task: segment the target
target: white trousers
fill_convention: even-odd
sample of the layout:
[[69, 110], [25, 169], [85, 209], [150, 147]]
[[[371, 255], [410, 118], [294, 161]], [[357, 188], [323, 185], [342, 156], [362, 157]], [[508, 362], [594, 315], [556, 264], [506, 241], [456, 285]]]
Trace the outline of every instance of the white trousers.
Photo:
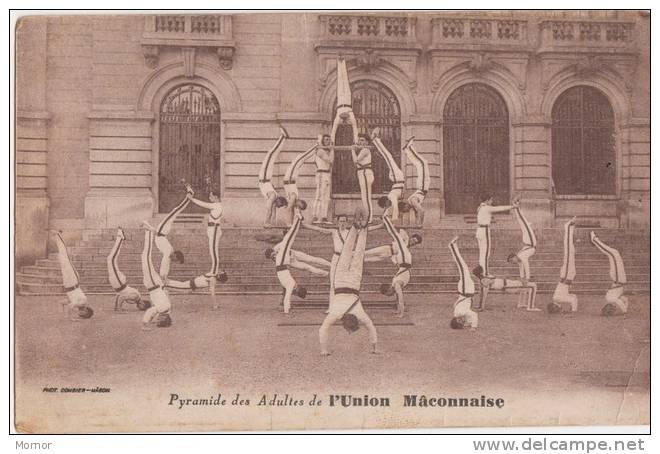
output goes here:
[[290, 311], [291, 302], [291, 298], [294, 290], [296, 286], [296, 282], [292, 275], [288, 269], [277, 272], [277, 276], [280, 283], [283, 288], [283, 300], [284, 312], [287, 313]]
[[469, 267], [461, 255], [456, 243], [450, 243], [449, 248], [459, 273], [457, 287], [458, 293], [464, 295], [473, 295], [475, 292], [475, 285], [470, 273]]
[[169, 234], [176, 218], [188, 205], [191, 201], [186, 197], [173, 209], [170, 211], [159, 225], [157, 229], [157, 233], [165, 236]]
[[340, 255], [335, 253], [334, 252], [331, 261], [329, 277], [330, 277], [330, 294], [329, 292], [330, 299], [334, 293], [334, 289], [335, 273], [337, 265]]
[[478, 226], [476, 232], [476, 237], [478, 245], [479, 253], [479, 264], [482, 268], [485, 276], [489, 276], [490, 274], [489, 266], [488, 266], [491, 253], [491, 244], [490, 227], [484, 227]]
[[[209, 278], [205, 275], [200, 275], [188, 281], [180, 281], [172, 279], [168, 279], [166, 286], [170, 288], [181, 290], [192, 290], [201, 289], [209, 287]], [[192, 280], [193, 285], [190, 284]]]
[[372, 262], [385, 261], [392, 257], [393, 253], [392, 245], [382, 245], [365, 251], [364, 258], [364, 262]]
[[566, 223], [564, 227], [563, 250], [563, 257], [562, 266], [560, 270], [560, 279], [564, 280], [573, 281], [576, 275], [575, 258], [576, 250], [575, 252], [574, 238], [575, 226], [571, 223]]
[[387, 197], [390, 201], [392, 205], [391, 212], [391, 216], [392, 220], [398, 220], [399, 216], [399, 211], [398, 204], [400, 199], [401, 201], [403, 194], [403, 189], [400, 184], [397, 184], [397, 188], [392, 188]]
[[321, 276], [327, 276], [331, 265], [331, 263], [324, 259], [319, 257], [312, 256], [300, 251], [296, 250], [291, 252], [291, 262], [289, 266]]
[[62, 283], [65, 288], [70, 288], [79, 285], [79, 278], [78, 274], [70, 260], [67, 249], [63, 240], [58, 233], [55, 238], [55, 239], [58, 250], [58, 260], [62, 276]]
[[209, 252], [211, 259], [211, 268], [209, 274], [215, 276], [219, 273], [220, 269], [219, 261], [219, 252], [220, 240], [222, 236], [222, 231], [219, 225], [217, 223], [216, 225], [207, 227], [207, 235], [209, 243]]
[[331, 174], [330, 172], [317, 172], [315, 177], [316, 179], [316, 192], [313, 216], [318, 219], [324, 219], [328, 217], [328, 209], [330, 198]]
[[162, 255], [161, 263], [159, 271], [161, 276], [165, 278], [169, 275], [171, 260], [171, 255], [173, 251], [173, 248], [167, 237], [170, 232], [176, 217], [187, 207], [190, 202], [189, 198], [185, 198], [171, 211], [167, 215], [159, 225], [156, 232], [155, 243]]
[[529, 280], [531, 277], [531, 273], [530, 269], [529, 260], [536, 252], [536, 248], [527, 246], [525, 246], [516, 254], [520, 261], [519, 267], [520, 271], [520, 278]]
[[141, 264], [143, 279], [143, 285], [148, 289], [155, 287], [161, 287], [163, 283], [160, 277], [154, 268], [152, 258], [152, 246], [154, 233], [146, 229], [145, 233], [145, 237], [143, 249], [141, 256]]
[[367, 218], [368, 222], [371, 223], [373, 215], [372, 198], [372, 187], [374, 180], [374, 175], [372, 169], [357, 170], [357, 177], [359, 182], [361, 193], [361, 198], [364, 209], [368, 217]]
[[108, 279], [110, 284], [115, 291], [125, 285], [127, 281], [125, 275], [119, 270], [118, 263], [118, 257], [123, 242], [123, 238], [117, 237], [112, 249], [107, 258]]
[[160, 266], [159, 275], [166, 278], [169, 274], [170, 269], [171, 265], [171, 255], [174, 250], [172, 246], [167, 237], [163, 236], [156, 236], [154, 240], [155, 243], [162, 255]]

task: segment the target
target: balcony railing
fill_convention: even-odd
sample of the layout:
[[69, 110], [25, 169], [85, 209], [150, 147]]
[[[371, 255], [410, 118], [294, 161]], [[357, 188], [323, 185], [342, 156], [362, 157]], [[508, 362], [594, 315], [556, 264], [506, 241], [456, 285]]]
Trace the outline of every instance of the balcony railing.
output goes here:
[[[534, 47], [541, 51], [570, 47], [577, 51], [581, 48], [599, 48], [615, 50], [628, 50], [635, 43], [635, 24], [631, 21], [612, 19], [598, 19], [568, 20], [560, 19], [533, 21], [525, 18], [507, 17], [503, 18], [483, 17], [465, 17], [451, 15], [432, 19], [433, 46], [440, 49], [443, 45], [480, 46], [496, 46], [501, 47], [512, 46]], [[538, 43], [536, 36], [541, 36]]]
[[179, 37], [205, 39], [231, 39], [232, 35], [232, 15], [156, 15], [146, 17], [145, 30], [145, 34], [151, 37]]
[[612, 21], [583, 21], [561, 20], [550, 20], [541, 22], [542, 38], [542, 46], [580, 45], [610, 47], [621, 47], [630, 46], [634, 41], [634, 23], [630, 22]]
[[216, 53], [220, 66], [227, 70], [232, 68], [235, 45], [233, 38], [231, 15], [154, 15], [145, 17], [145, 27], [141, 42], [146, 64], [152, 68], [158, 65], [159, 55], [163, 49], [168, 49], [173, 47], [186, 48], [188, 57], [183, 59], [194, 66], [194, 52], [198, 49], [210, 49]]
[[416, 18], [405, 16], [379, 16], [365, 15], [361, 16], [351, 15], [321, 15], [319, 18], [322, 24], [321, 31], [321, 39], [340, 40], [391, 41], [401, 41], [406, 42], [415, 40]]
[[469, 44], [523, 44], [527, 43], [528, 24], [526, 20], [508, 19], [446, 17], [448, 18], [432, 18], [433, 34], [433, 42], [437, 44], [446, 43]]

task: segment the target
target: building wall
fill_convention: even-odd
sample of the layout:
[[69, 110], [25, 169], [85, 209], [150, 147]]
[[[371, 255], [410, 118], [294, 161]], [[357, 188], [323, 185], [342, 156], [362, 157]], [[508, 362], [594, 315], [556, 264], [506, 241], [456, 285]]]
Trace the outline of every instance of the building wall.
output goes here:
[[16, 169], [16, 221], [15, 231], [22, 232], [15, 245], [18, 264], [30, 262], [39, 257], [43, 257], [46, 251], [46, 233], [44, 229], [48, 226], [50, 201], [47, 194], [48, 180], [47, 176], [48, 146], [48, 124], [50, 116], [46, 108], [46, 63], [47, 47], [46, 20], [34, 20], [27, 22], [19, 22], [16, 27], [16, 85], [25, 89], [16, 92], [16, 114], [15, 147]]
[[[380, 14], [378, 35], [358, 35], [356, 13], [345, 16], [354, 22], [350, 34], [332, 34], [328, 14], [235, 14], [222, 25], [222, 33], [205, 40], [193, 39], [189, 33], [158, 33], [150, 16], [60, 16], [23, 18], [17, 28], [17, 183], [19, 206], [26, 220], [34, 213], [53, 227], [65, 226], [73, 237], [78, 229], [136, 224], [158, 211], [158, 108], [167, 91], [183, 83], [200, 83], [216, 94], [222, 109], [222, 191], [228, 219], [238, 225], [252, 225], [261, 222], [262, 200], [254, 180], [263, 155], [277, 135], [277, 124], [285, 125], [291, 135], [276, 167], [275, 187], [281, 187], [281, 177], [290, 160], [330, 127], [335, 91], [334, 64], [338, 55], [348, 58], [350, 80], [369, 79], [383, 83], [396, 94], [402, 111], [402, 138], [415, 134], [417, 147], [431, 162], [433, 189], [427, 199], [429, 225], [437, 224], [443, 212], [442, 117], [444, 103], [453, 90], [470, 81], [488, 84], [504, 97], [510, 114], [511, 193], [522, 193], [535, 223], [547, 225], [574, 212], [588, 213], [606, 225], [648, 226], [650, 209], [650, 70], [650, 17], [639, 12], [595, 12], [509, 13], [473, 13], [478, 33], [490, 24], [490, 39], [472, 38], [466, 18], [454, 13], [409, 16], [407, 36], [388, 35], [384, 29], [396, 24]], [[594, 85], [607, 95], [616, 113], [618, 165], [618, 191], [616, 197], [554, 200], [551, 190], [551, 104], [566, 88], [579, 84]], [[562, 22], [576, 22], [594, 23], [603, 29], [600, 41], [552, 41], [552, 29]], [[633, 22], [634, 41], [608, 41], [604, 33], [609, 23]], [[310, 162], [303, 167], [298, 183], [304, 198], [313, 198], [314, 170]], [[516, 37], [504, 40], [502, 26], [519, 22], [520, 29]], [[414, 169], [404, 161], [409, 183], [414, 182]], [[455, 34], [454, 26], [465, 26], [463, 35]], [[337, 202], [340, 212], [351, 202]]]
[[48, 157], [48, 191], [51, 203], [51, 218], [65, 221], [70, 229], [72, 224], [79, 227], [79, 219], [84, 217], [84, 200], [79, 196], [87, 191], [89, 174], [89, 128], [87, 116], [92, 104], [93, 82], [91, 75], [93, 66], [92, 37], [92, 22], [84, 17], [55, 16], [48, 19], [46, 67], [47, 74], [46, 95], [46, 106], [51, 118], [48, 131], [49, 140]]

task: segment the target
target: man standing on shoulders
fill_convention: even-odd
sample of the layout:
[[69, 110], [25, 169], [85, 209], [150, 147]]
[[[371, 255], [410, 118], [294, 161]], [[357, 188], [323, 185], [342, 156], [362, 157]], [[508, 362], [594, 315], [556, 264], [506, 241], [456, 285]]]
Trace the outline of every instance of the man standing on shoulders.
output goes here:
[[328, 208], [330, 200], [330, 192], [332, 169], [334, 158], [334, 149], [330, 135], [324, 134], [321, 140], [321, 146], [316, 149], [315, 159], [316, 169], [316, 193], [313, 210], [313, 223], [319, 222], [324, 223], [328, 223]]

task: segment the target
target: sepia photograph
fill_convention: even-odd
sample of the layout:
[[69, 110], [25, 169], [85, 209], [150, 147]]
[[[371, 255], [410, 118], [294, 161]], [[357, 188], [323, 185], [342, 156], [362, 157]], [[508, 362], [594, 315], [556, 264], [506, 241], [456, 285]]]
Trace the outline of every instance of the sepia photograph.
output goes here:
[[11, 35], [13, 202], [12, 374], [13, 430], [19, 434], [68, 434], [371, 430], [631, 426], [650, 433], [651, 305], [651, 11], [561, 10], [13, 11]]

